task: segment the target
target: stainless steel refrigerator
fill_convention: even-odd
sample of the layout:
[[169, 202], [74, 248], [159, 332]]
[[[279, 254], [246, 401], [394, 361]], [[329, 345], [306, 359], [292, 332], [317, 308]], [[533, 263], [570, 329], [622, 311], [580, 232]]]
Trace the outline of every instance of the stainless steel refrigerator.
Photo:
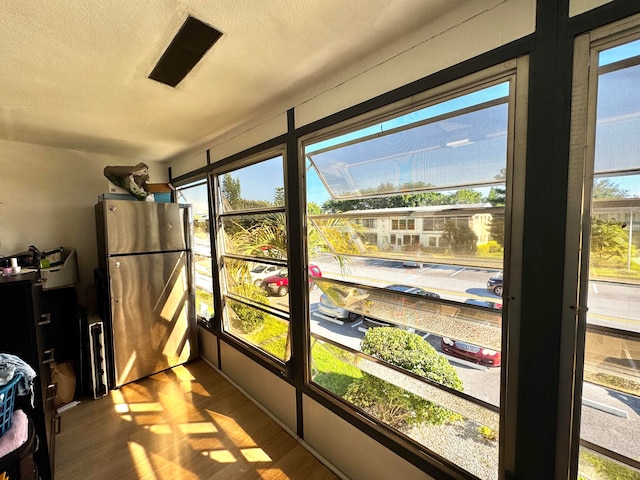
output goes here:
[[104, 284], [98, 291], [102, 296], [106, 366], [109, 387], [114, 388], [186, 362], [197, 356], [197, 335], [195, 318], [193, 272], [191, 245], [193, 233], [193, 224], [190, 206], [171, 203], [119, 200], [104, 200], [95, 205], [99, 265]]

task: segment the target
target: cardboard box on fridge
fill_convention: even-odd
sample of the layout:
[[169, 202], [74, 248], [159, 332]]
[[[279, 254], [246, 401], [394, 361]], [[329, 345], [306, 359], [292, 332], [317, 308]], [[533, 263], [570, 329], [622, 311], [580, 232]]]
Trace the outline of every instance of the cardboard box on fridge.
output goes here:
[[171, 202], [172, 194], [175, 189], [170, 183], [146, 183], [146, 191], [154, 197], [154, 201], [167, 203]]

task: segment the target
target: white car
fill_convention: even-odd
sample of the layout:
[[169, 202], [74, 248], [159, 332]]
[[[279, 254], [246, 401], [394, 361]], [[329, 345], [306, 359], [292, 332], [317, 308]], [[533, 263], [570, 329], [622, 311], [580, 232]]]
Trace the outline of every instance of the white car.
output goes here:
[[261, 264], [259, 264], [251, 269], [250, 273], [251, 281], [254, 285], [259, 286], [261, 285], [263, 280], [271, 276], [277, 275], [283, 268], [282, 266]]

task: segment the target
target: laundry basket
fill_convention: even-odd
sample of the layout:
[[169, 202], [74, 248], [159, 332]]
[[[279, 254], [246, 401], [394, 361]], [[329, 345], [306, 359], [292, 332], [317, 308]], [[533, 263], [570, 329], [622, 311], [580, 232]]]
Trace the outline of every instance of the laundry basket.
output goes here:
[[14, 377], [6, 384], [0, 387], [0, 436], [2, 436], [11, 426], [12, 417], [14, 408], [14, 404], [17, 385], [21, 378], [21, 375], [14, 375]]

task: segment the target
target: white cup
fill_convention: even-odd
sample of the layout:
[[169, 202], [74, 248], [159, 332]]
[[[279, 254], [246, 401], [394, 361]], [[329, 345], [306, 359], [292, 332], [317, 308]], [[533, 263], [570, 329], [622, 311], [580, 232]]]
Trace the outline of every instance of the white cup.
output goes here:
[[11, 258], [11, 267], [14, 268], [18, 267], [18, 259], [16, 258]]

